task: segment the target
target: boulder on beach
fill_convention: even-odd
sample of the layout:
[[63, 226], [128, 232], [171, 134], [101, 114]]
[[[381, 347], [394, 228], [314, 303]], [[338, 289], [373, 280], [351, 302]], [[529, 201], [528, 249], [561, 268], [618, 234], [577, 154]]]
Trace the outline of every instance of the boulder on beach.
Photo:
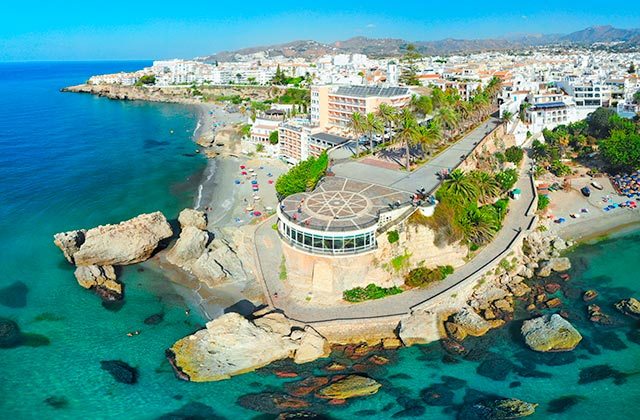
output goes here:
[[451, 320], [445, 323], [445, 327], [450, 337], [458, 341], [462, 341], [467, 335], [476, 336], [481, 336], [487, 333], [491, 328], [495, 328], [500, 326], [505, 322], [501, 320], [486, 320], [483, 318], [470, 307], [465, 307], [451, 317]]
[[527, 345], [533, 350], [542, 352], [569, 351], [574, 349], [582, 339], [581, 334], [566, 320], [556, 313], [552, 315], [547, 315], [525, 321], [522, 326], [521, 331]]
[[274, 361], [293, 356], [297, 348], [296, 344], [288, 338], [276, 333], [267, 331], [255, 325], [238, 313], [228, 313], [207, 323], [205, 329], [199, 331], [176, 342], [170, 349], [170, 356], [175, 367], [182, 375], [186, 375], [189, 380], [197, 382], [214, 381], [225, 379], [263, 367]]
[[122, 284], [117, 281], [114, 267], [110, 265], [103, 266], [93, 265], [87, 266], [78, 266], [75, 271], [74, 274], [79, 284], [86, 289], [94, 289], [107, 300], [120, 300], [123, 295], [123, 289]]
[[207, 214], [204, 212], [193, 209], [187, 208], [180, 212], [178, 219], [182, 230], [189, 226], [194, 227], [200, 230], [206, 230], [208, 225]]
[[438, 316], [432, 313], [427, 311], [416, 310], [418, 311], [412, 311], [410, 315], [402, 319], [400, 323], [398, 335], [400, 339], [405, 346], [410, 346], [414, 344], [424, 344], [439, 340], [440, 336], [438, 329]]
[[133, 264], [144, 261], [149, 258], [156, 249], [160, 241], [173, 235], [172, 230], [164, 215], [160, 212], [146, 213], [115, 225], [104, 225], [85, 231], [81, 230], [58, 234], [54, 235], [54, 243], [61, 249], [68, 260], [80, 266], [96, 265], [100, 266]]
[[250, 280], [244, 269], [243, 264], [235, 250], [228, 244], [222, 240], [218, 239], [214, 239], [205, 251], [191, 266], [191, 271], [196, 277], [212, 286], [228, 283], [240, 283], [245, 284]]
[[615, 306], [618, 310], [625, 314], [636, 318], [640, 318], [640, 301], [632, 297], [628, 299], [624, 299], [616, 303]]
[[202, 255], [210, 241], [210, 235], [207, 231], [201, 230], [194, 226], [190, 226], [183, 227], [179, 238], [171, 249], [167, 252], [166, 257], [169, 262], [182, 268], [187, 268]]
[[376, 394], [382, 385], [376, 381], [367, 377], [355, 375], [351, 375], [338, 380], [319, 390], [316, 394], [317, 397], [332, 400], [345, 400], [351, 398]]
[[328, 341], [311, 327], [307, 326], [304, 330], [304, 333], [300, 340], [299, 345], [295, 353], [294, 362], [300, 364], [310, 362], [320, 358], [328, 357], [331, 352], [331, 349]]

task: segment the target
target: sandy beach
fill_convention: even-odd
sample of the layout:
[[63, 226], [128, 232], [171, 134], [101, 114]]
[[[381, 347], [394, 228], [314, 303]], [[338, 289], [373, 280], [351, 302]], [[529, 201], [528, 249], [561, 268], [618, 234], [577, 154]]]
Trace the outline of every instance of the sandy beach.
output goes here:
[[[554, 191], [549, 193], [550, 203], [547, 212], [546, 217], [551, 220], [550, 229], [566, 240], [585, 241], [640, 223], [640, 209], [618, 208], [608, 211], [603, 210], [610, 204], [627, 202], [628, 198], [618, 195], [608, 178], [600, 178], [581, 177], [572, 180], [570, 191]], [[583, 187], [590, 184], [594, 179], [603, 187], [602, 191], [591, 187], [591, 197], [586, 197], [579, 191]], [[560, 218], [566, 219], [562, 224], [554, 221]], [[580, 217], [574, 217], [570, 215], [577, 215]]]

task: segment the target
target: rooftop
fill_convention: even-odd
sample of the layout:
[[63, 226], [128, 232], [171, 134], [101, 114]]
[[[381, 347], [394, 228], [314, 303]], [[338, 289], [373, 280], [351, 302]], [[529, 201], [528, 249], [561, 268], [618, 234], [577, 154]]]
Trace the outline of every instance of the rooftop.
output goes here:
[[408, 95], [410, 89], [402, 87], [389, 87], [367, 86], [340, 86], [335, 93], [339, 95], [364, 98], [369, 97], [390, 97]]
[[309, 137], [316, 139], [320, 139], [318, 140], [324, 141], [330, 144], [335, 145], [341, 144], [346, 142], [350, 140], [347, 138], [327, 133], [321, 132], [313, 134]]
[[309, 193], [298, 193], [285, 198], [281, 203], [282, 213], [289, 219], [303, 227], [320, 231], [345, 231], [362, 229], [374, 225], [378, 220], [380, 210], [390, 209], [396, 201], [405, 202], [410, 198], [408, 193], [379, 185], [338, 177], [325, 177], [318, 185], [314, 191]]
[[539, 103], [534, 105], [533, 108], [536, 109], [544, 109], [559, 108], [564, 107], [567, 105], [563, 102], [550, 102], [546, 103]]

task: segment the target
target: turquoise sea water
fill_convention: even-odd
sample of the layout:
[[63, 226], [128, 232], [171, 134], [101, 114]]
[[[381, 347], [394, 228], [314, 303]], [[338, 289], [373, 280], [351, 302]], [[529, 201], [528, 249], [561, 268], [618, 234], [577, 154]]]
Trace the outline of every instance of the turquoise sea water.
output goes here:
[[[223, 382], [200, 384], [176, 380], [163, 352], [176, 340], [198, 329], [203, 321], [194, 310], [186, 317], [184, 295], [159, 274], [128, 266], [121, 277], [127, 288], [125, 303], [118, 312], [104, 308], [97, 297], [76, 285], [73, 272], [51, 240], [54, 232], [120, 221], [146, 211], [160, 210], [173, 219], [181, 208], [190, 205], [205, 161], [194, 153], [191, 137], [196, 124], [195, 110], [184, 106], [112, 101], [85, 95], [59, 93], [58, 88], [83, 81], [92, 74], [139, 68], [147, 63], [54, 63], [0, 64], [0, 236], [4, 242], [0, 256], [0, 317], [17, 321], [26, 338], [22, 346], [0, 349], [0, 417], [13, 419], [34, 418], [155, 418], [176, 411], [205, 418], [253, 418], [262, 413], [245, 407], [262, 401], [262, 411], [272, 411], [261, 397], [266, 392], [283, 394], [285, 384], [297, 379], [279, 379], [273, 373], [274, 369], [297, 371], [301, 375], [327, 375], [325, 359], [303, 367], [285, 363]], [[538, 355], [526, 349], [517, 334], [522, 318], [527, 317], [520, 304], [517, 320], [481, 338], [465, 340], [466, 355], [450, 355], [437, 343], [382, 354], [392, 361], [379, 368], [363, 359], [355, 362], [333, 355], [357, 371], [364, 371], [384, 384], [379, 393], [335, 408], [308, 396], [309, 409], [339, 418], [365, 417], [374, 419], [416, 415], [431, 418], [456, 418], [464, 399], [482, 392], [539, 403], [535, 418], [635, 418], [640, 398], [640, 352], [637, 322], [617, 314], [610, 304], [622, 298], [640, 295], [636, 263], [640, 254], [640, 233], [632, 233], [576, 249], [571, 255], [574, 265], [569, 283], [550, 278], [564, 285], [563, 306], [585, 339], [573, 353]], [[595, 326], [586, 319], [586, 307], [579, 294], [590, 287], [601, 292], [596, 302], [616, 321], [614, 326]], [[133, 385], [118, 383], [100, 367], [100, 361], [120, 359], [139, 369], [139, 382]], [[608, 364], [616, 377], [579, 384], [581, 369]], [[557, 414], [549, 401], [566, 396], [576, 404]], [[145, 325], [144, 318], [162, 312], [165, 318], [159, 325]], [[245, 394], [258, 394], [242, 400], [245, 408], [236, 403]], [[127, 337], [127, 331], [140, 330], [140, 336]], [[436, 407], [433, 398], [423, 398], [434, 393], [440, 396]], [[447, 376], [465, 381], [454, 384]]]

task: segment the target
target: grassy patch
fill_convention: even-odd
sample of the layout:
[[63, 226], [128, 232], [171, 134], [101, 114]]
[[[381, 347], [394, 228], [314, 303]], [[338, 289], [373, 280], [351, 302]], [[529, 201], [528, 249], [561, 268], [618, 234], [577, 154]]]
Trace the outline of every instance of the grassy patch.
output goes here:
[[343, 299], [352, 303], [383, 298], [385, 297], [402, 293], [402, 289], [396, 286], [386, 288], [378, 286], [372, 283], [364, 288], [360, 287], [357, 287], [343, 292]]
[[283, 281], [287, 279], [287, 274], [286, 263], [284, 255], [283, 255], [281, 260], [280, 267], [279, 275], [279, 279]]
[[407, 265], [410, 254], [405, 253], [394, 258], [390, 261], [390, 265], [392, 269], [396, 272], [398, 272], [402, 270]]
[[448, 265], [446, 266], [440, 266], [433, 269], [424, 267], [418, 267], [410, 271], [405, 278], [405, 285], [412, 287], [422, 287], [427, 286], [433, 283], [441, 281], [454, 272], [454, 268]]

